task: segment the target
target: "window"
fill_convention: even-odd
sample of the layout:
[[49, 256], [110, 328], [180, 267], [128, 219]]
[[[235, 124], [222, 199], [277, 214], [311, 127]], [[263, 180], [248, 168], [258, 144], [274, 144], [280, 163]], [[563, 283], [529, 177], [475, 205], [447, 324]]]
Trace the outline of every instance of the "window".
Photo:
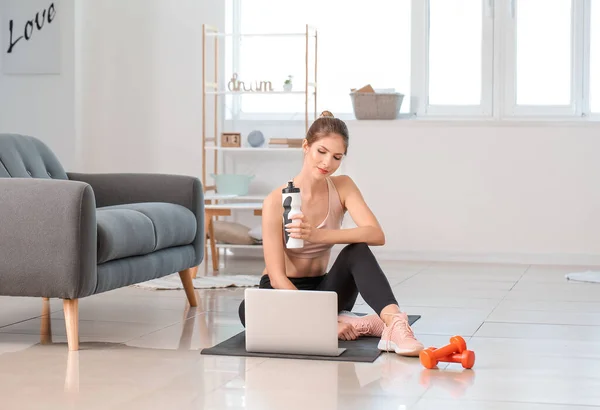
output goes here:
[[[402, 111], [408, 113], [410, 106], [411, 82], [411, 0], [372, 0], [367, 8], [361, 0], [306, 0], [294, 2], [288, 7], [280, 2], [275, 6], [271, 0], [237, 0], [239, 4], [239, 29], [241, 33], [303, 33], [307, 24], [318, 28], [318, 111], [329, 110], [336, 115], [353, 113], [349, 90], [369, 84], [376, 88], [393, 88], [406, 95]], [[245, 78], [270, 80], [278, 87], [291, 74], [294, 79], [294, 90], [304, 91], [305, 44], [304, 38], [242, 37], [239, 46], [240, 61], [238, 68]], [[288, 95], [275, 98], [259, 95], [242, 95], [240, 108], [242, 113], [301, 113], [304, 108], [304, 95]], [[298, 114], [294, 118], [304, 118]]]
[[[516, 58], [516, 101], [518, 105], [569, 105], [571, 101], [571, 58], [572, 48], [571, 33], [572, 29], [571, 24], [572, 9], [571, 0], [521, 0], [516, 3], [516, 43], [517, 47]], [[544, 18], [540, 18], [542, 11]]]
[[[595, 113], [600, 117], [600, 0], [371, 0], [367, 8], [361, 0], [290, 0], [276, 5], [270, 0], [228, 0], [232, 5], [228, 14], [231, 30], [246, 34], [259, 33], [304, 32], [305, 23], [318, 28], [318, 111], [329, 110], [340, 116], [353, 115], [349, 89], [371, 84], [376, 88], [392, 88], [405, 94], [401, 112], [418, 116], [474, 116], [500, 118], [520, 116], [541, 118], [586, 116]], [[269, 80], [278, 88], [290, 74], [294, 79], [294, 91], [304, 91], [304, 38], [242, 37], [239, 41], [229, 40], [227, 63], [227, 79], [236, 71], [249, 80]], [[229, 111], [251, 117], [260, 114], [283, 114], [290, 119], [303, 119], [304, 94], [293, 94], [274, 98], [262, 95], [245, 95], [227, 99]]]
[[590, 25], [586, 23], [593, 19], [589, 12], [590, 0], [505, 0], [508, 5], [505, 22], [508, 32], [505, 39], [508, 45], [505, 55], [498, 54], [506, 62], [505, 71], [505, 81], [502, 85], [506, 91], [504, 98], [504, 115], [546, 116], [555, 117], [589, 115], [589, 83], [585, 77], [590, 68], [590, 48], [585, 46], [590, 42]]
[[482, 27], [482, 21], [480, 17], [482, 13], [480, 0], [431, 0], [430, 5], [429, 56], [429, 103], [433, 105], [476, 105], [481, 103]]
[[574, 23], [576, 15], [576, 4], [580, 0], [507, 0], [504, 21], [508, 33], [504, 39], [507, 45], [504, 59], [506, 63], [505, 78], [505, 115], [574, 115], [582, 106], [577, 100], [582, 78], [577, 51], [580, 46]]

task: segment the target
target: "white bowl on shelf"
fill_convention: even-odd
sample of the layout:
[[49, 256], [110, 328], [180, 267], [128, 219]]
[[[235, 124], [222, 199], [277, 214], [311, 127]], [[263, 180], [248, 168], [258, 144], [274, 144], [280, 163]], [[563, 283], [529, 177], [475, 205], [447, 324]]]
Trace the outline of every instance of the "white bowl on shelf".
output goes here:
[[246, 195], [248, 194], [251, 181], [255, 176], [254, 175], [236, 174], [209, 174], [215, 180], [216, 190], [217, 194], [236, 195]]

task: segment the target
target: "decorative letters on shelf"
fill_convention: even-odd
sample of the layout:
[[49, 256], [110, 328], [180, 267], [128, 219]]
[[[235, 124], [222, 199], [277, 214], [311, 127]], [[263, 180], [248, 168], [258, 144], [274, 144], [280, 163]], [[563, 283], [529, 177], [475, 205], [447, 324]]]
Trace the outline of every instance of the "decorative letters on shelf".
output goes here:
[[250, 88], [246, 88], [245, 82], [238, 80], [238, 74], [234, 73], [231, 79], [228, 84], [229, 91], [236, 92], [244, 91], [245, 92], [268, 92], [273, 91], [273, 89], [271, 81], [256, 81], [250, 84]]

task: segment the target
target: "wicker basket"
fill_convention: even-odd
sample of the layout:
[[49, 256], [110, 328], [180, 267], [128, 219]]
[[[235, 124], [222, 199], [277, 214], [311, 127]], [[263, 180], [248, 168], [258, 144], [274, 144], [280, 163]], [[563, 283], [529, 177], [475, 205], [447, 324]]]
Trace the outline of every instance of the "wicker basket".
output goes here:
[[400, 93], [373, 93], [369, 92], [365, 93], [354, 92], [350, 94], [352, 101], [355, 118], [361, 120], [392, 120], [397, 118], [400, 111], [404, 95]]

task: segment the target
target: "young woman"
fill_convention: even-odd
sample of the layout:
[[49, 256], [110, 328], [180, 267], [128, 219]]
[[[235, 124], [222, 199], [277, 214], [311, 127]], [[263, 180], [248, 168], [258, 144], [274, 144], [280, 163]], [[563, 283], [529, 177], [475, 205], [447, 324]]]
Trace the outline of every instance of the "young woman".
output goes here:
[[[276, 189], [264, 200], [262, 219], [264, 256], [266, 265], [259, 287], [271, 289], [293, 289], [337, 292], [338, 298], [338, 307], [342, 313], [338, 317], [338, 337], [343, 340], [353, 340], [362, 335], [382, 337], [378, 345], [380, 350], [391, 351], [408, 356], [417, 356], [424, 347], [415, 337], [409, 325], [407, 315], [400, 310], [387, 279], [368, 246], [381, 246], [386, 241], [382, 229], [351, 178], [347, 176], [330, 176], [336, 171], [347, 152], [349, 137], [346, 124], [326, 110], [311, 126], [303, 142], [304, 160], [302, 169], [292, 182], [301, 190], [302, 215], [296, 215], [291, 224], [283, 226], [282, 190], [287, 184]], [[376, 314], [359, 317], [349, 313], [354, 305], [359, 292]], [[284, 242], [284, 228], [291, 237], [304, 239], [304, 247], [300, 249], [286, 249]], [[333, 244], [348, 244], [341, 252], [330, 270], [326, 272]], [[343, 216], [347, 210], [357, 227], [350, 229], [341, 229]], [[243, 301], [239, 308], [240, 321], [245, 325], [245, 306]]]

